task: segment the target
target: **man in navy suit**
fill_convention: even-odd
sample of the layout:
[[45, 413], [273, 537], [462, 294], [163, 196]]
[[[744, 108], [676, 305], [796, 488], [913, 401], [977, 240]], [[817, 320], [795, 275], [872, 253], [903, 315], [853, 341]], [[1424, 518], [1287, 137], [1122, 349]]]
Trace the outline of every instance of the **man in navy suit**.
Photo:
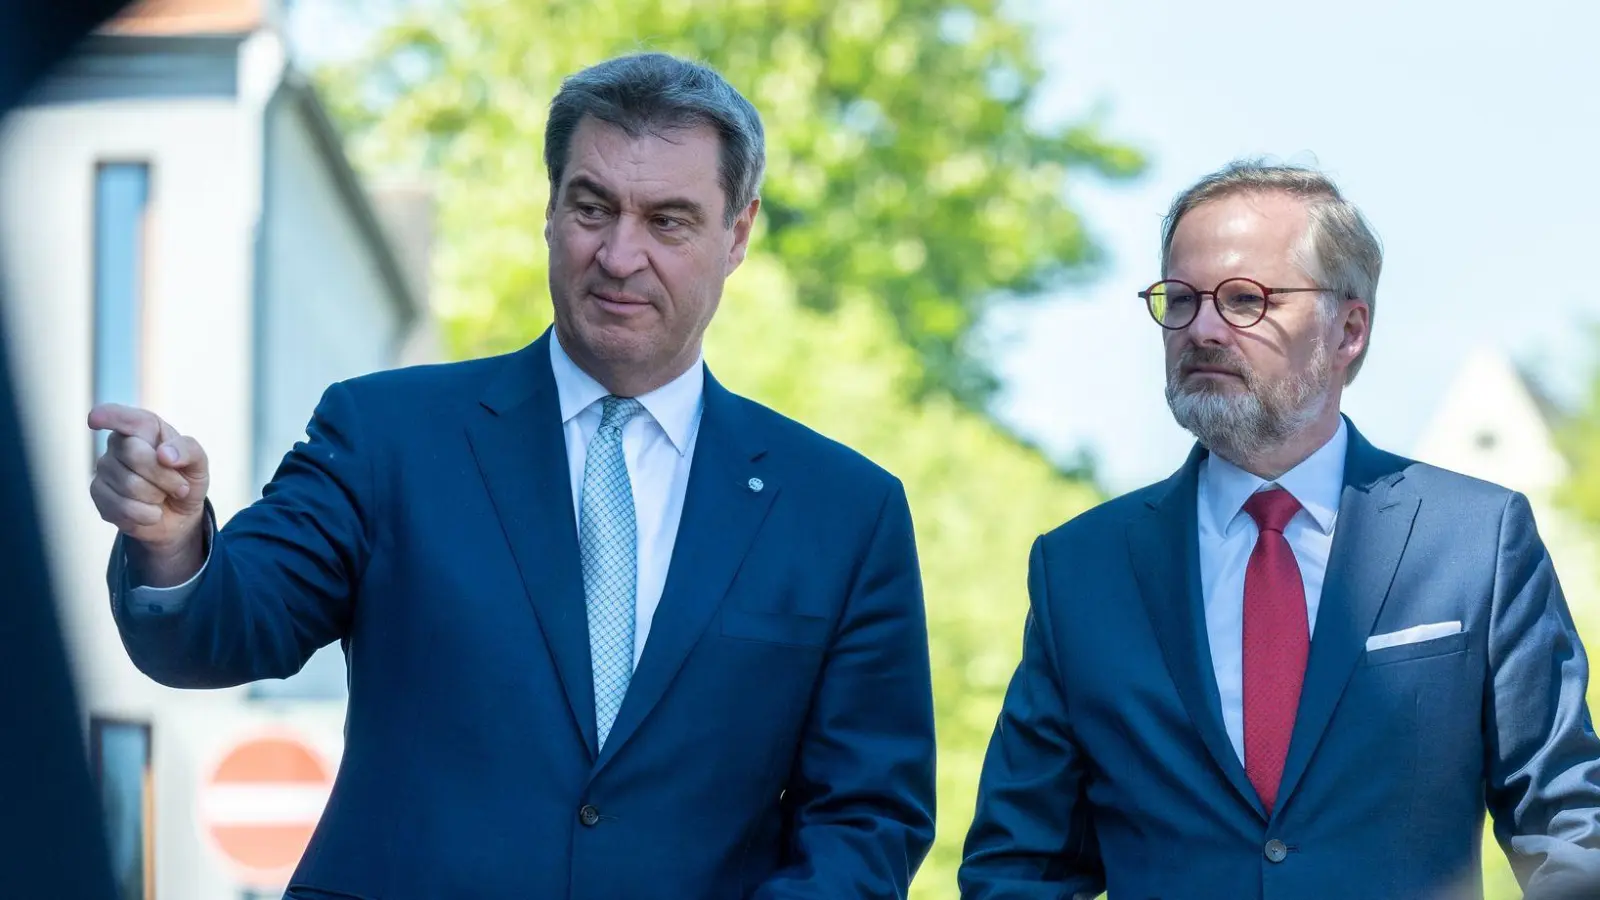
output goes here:
[[902, 898], [934, 835], [934, 734], [926, 624], [911, 520], [901, 483], [859, 455], [719, 385], [702, 362], [702, 340], [728, 276], [744, 259], [764, 163], [763, 129], [754, 108], [714, 71], [661, 54], [612, 59], [569, 78], [552, 104], [544, 151], [552, 188], [546, 221], [554, 329], [509, 356], [368, 375], [331, 386], [260, 499], [215, 531], [206, 502], [206, 458], [197, 442], [146, 410], [96, 408], [89, 425], [115, 432], [91, 489], [102, 515], [122, 530], [108, 572], [114, 616], [139, 668], [163, 684], [204, 689], [293, 674], [318, 647], [340, 640], [351, 672], [345, 753], [330, 800], [289, 890], [289, 897], [436, 900], [440, 898]]
[[1115, 900], [1453, 900], [1482, 896], [1480, 848], [1485, 808], [1494, 815], [1495, 833], [1530, 898], [1600, 897], [1600, 748], [1585, 703], [1587, 659], [1524, 496], [1396, 456], [1370, 445], [1340, 412], [1341, 391], [1360, 367], [1368, 346], [1382, 251], [1361, 214], [1316, 171], [1241, 162], [1208, 177], [1179, 196], [1165, 222], [1161, 281], [1140, 294], [1165, 337], [1168, 401], [1177, 421], [1199, 439], [1187, 462], [1171, 478], [1095, 508], [1040, 538], [1032, 548], [1025, 646], [989, 749], [960, 876], [963, 897], [978, 900], [1109, 896]]

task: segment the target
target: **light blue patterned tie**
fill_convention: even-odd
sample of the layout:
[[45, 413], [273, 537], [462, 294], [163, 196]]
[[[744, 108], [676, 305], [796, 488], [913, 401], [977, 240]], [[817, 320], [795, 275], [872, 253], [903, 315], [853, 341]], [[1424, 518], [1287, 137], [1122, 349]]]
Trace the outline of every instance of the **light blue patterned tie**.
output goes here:
[[633, 671], [637, 578], [637, 536], [634, 500], [623, 451], [622, 432], [624, 425], [644, 408], [637, 400], [608, 396], [603, 401], [602, 421], [587, 448], [581, 500], [580, 525], [581, 560], [587, 606], [598, 744], [603, 747], [622, 703]]

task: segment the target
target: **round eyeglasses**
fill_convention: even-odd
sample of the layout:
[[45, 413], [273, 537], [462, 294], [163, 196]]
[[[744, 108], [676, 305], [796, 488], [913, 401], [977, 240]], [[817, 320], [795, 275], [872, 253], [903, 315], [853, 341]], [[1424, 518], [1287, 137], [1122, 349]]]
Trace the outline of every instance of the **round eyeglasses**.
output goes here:
[[1222, 281], [1212, 291], [1202, 291], [1183, 281], [1169, 279], [1157, 282], [1137, 295], [1144, 300], [1151, 315], [1158, 325], [1168, 330], [1181, 330], [1188, 327], [1197, 317], [1204, 298], [1210, 296], [1221, 318], [1232, 327], [1240, 329], [1251, 328], [1263, 319], [1269, 306], [1269, 299], [1272, 295], [1303, 292], [1324, 292], [1326, 288], [1313, 287], [1297, 288], [1269, 288], [1249, 278], [1236, 277]]

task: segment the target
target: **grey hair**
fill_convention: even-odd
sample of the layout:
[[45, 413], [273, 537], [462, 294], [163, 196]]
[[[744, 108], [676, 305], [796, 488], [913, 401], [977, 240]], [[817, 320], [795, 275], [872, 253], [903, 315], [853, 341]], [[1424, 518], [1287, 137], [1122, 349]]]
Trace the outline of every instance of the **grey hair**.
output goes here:
[[1177, 196], [1163, 222], [1161, 266], [1163, 277], [1167, 276], [1175, 230], [1182, 217], [1203, 203], [1241, 194], [1283, 193], [1306, 201], [1310, 226], [1296, 251], [1297, 265], [1333, 295], [1324, 300], [1319, 310], [1324, 320], [1330, 322], [1340, 300], [1362, 299], [1369, 308], [1369, 341], [1346, 371], [1345, 382], [1353, 381], [1370, 347], [1371, 318], [1375, 315], [1375, 297], [1382, 266], [1383, 251], [1378, 238], [1358, 208], [1346, 199], [1330, 178], [1318, 171], [1305, 167], [1269, 164], [1254, 160], [1237, 160], [1200, 180]]
[[561, 184], [573, 135], [585, 115], [611, 125], [636, 138], [644, 134], [704, 126], [714, 128], [720, 139], [720, 179], [726, 203], [723, 226], [729, 227], [758, 194], [765, 167], [764, 128], [755, 107], [712, 68], [663, 53], [640, 53], [606, 60], [567, 77], [552, 101], [545, 133], [544, 157], [550, 180], [552, 203]]

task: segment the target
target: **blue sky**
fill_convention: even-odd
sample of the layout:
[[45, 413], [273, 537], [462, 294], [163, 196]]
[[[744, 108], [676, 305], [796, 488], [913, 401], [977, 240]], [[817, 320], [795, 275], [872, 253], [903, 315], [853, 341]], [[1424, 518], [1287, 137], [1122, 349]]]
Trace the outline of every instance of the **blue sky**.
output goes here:
[[[1140, 181], [1111, 187], [1085, 180], [1068, 190], [1099, 237], [1109, 260], [1099, 277], [996, 319], [994, 333], [1005, 341], [996, 361], [1009, 386], [997, 411], [1019, 430], [1059, 453], [1087, 445], [1099, 458], [1103, 483], [1117, 493], [1164, 476], [1180, 463], [1191, 439], [1173, 424], [1163, 403], [1160, 337], [1133, 294], [1155, 278], [1160, 215], [1183, 185], [1239, 155], [1319, 164], [1367, 214], [1387, 248], [1369, 358], [1344, 407], [1367, 437], [1392, 450], [1408, 453], [1467, 351], [1484, 344], [1499, 346], [1546, 381], [1558, 396], [1575, 396], [1600, 346], [1585, 339], [1585, 322], [1600, 320], [1600, 293], [1588, 287], [1600, 229], [1600, 82], [1593, 70], [1600, 6], [1587, 0], [1523, 0], [1519, 3], [1358, 0], [1317, 4], [1261, 0], [1116, 0], [1109, 2], [1031, 2], [1042, 58], [1051, 66], [1041, 116], [1103, 115], [1107, 133], [1143, 148], [1152, 164]], [[349, 52], [367, 32], [353, 11], [376, 8], [373, 0], [298, 0], [291, 34], [301, 52], [313, 58]]]
[[1015, 336], [999, 360], [1009, 385], [1001, 415], [1054, 450], [1088, 444], [1100, 458], [1103, 481], [1116, 492], [1162, 477], [1180, 464], [1192, 440], [1172, 423], [1164, 402], [1160, 338], [1133, 293], [1157, 277], [1160, 215], [1184, 185], [1234, 157], [1259, 155], [1319, 165], [1363, 208], [1386, 246], [1369, 360], [1346, 396], [1345, 409], [1368, 438], [1397, 452], [1409, 452], [1465, 354], [1482, 343], [1501, 347], [1562, 395], [1573, 396], [1600, 346], [1585, 340], [1584, 322], [1600, 319], [1600, 294], [1585, 287], [1600, 237], [1600, 80], [1593, 68], [1600, 4], [1570, 0], [1526, 0], [1516, 3], [1356, 0], [1314, 4], [1259, 0], [1119, 0], [1052, 4], [1041, 13], [1043, 58], [1052, 64], [1044, 112], [1064, 116], [1103, 108], [1108, 132], [1145, 149], [1153, 165], [1142, 181], [1126, 186], [1079, 185], [1069, 193], [1100, 237], [1111, 260], [1100, 279], [1039, 304], [996, 329]]

